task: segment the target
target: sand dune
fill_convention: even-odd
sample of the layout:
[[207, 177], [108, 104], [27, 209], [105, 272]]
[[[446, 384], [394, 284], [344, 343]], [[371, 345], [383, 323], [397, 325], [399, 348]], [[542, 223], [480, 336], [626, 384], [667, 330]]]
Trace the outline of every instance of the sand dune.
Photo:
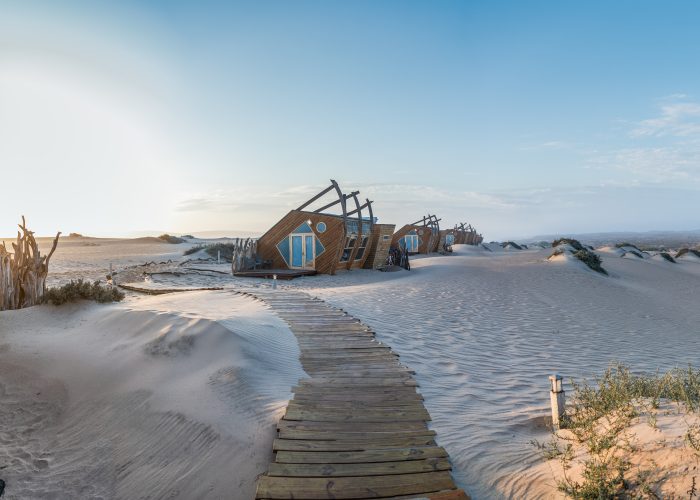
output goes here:
[[228, 292], [193, 292], [164, 297], [133, 299], [122, 305], [102, 306], [85, 304], [55, 308], [49, 305], [1, 314], [0, 326], [0, 421], [9, 423], [0, 434], [0, 461], [8, 499], [57, 498], [251, 498], [256, 476], [265, 470], [270, 457], [276, 421], [286, 404], [291, 386], [304, 374], [299, 364], [297, 343], [288, 328], [261, 304]]

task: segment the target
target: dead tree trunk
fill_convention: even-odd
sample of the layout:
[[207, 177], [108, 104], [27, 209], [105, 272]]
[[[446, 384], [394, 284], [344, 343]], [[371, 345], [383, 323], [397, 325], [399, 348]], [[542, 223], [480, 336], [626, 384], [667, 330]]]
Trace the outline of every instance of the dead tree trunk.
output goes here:
[[28, 230], [23, 215], [16, 243], [12, 243], [13, 252], [9, 252], [3, 242], [0, 248], [0, 310], [18, 309], [42, 303], [46, 287], [46, 281], [50, 259], [57, 247], [60, 231], [55, 237], [51, 250], [47, 256], [41, 256], [33, 232]]

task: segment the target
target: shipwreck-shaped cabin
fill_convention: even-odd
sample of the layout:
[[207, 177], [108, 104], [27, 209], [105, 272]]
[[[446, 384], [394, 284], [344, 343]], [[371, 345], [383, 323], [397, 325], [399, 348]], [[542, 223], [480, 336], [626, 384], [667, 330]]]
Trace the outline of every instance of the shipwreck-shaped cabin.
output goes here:
[[457, 229], [455, 228], [453, 229], [449, 229], [439, 230], [440, 238], [438, 246], [438, 252], [452, 252], [452, 247], [456, 242]]
[[366, 267], [374, 267], [377, 262], [385, 263], [388, 253], [388, 245], [379, 244], [382, 237], [393, 232], [394, 225], [377, 224], [372, 209], [372, 202], [368, 198], [362, 205], [358, 198], [359, 191], [354, 191], [347, 194], [343, 193], [336, 181], [332, 180], [330, 186], [287, 214], [259, 239], [257, 247], [258, 261], [273, 269], [308, 271], [325, 274], [333, 274], [337, 271]]
[[419, 253], [424, 254], [437, 251], [440, 243], [440, 234], [439, 219], [434, 215], [429, 215], [414, 223], [405, 225], [395, 233], [394, 233], [391, 246], [400, 249], [404, 249], [410, 254], [415, 254]]
[[455, 225], [454, 232], [454, 243], [457, 244], [480, 245], [484, 238], [469, 224], [463, 223]]

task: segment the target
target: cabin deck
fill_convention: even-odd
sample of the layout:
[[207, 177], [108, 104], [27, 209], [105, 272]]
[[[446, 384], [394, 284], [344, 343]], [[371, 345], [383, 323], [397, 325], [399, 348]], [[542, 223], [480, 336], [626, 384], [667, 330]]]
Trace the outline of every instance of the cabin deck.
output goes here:
[[426, 426], [430, 419], [410, 370], [399, 362], [398, 355], [388, 346], [376, 340], [373, 332], [356, 319], [320, 300], [299, 292], [258, 289], [247, 294], [267, 302], [277, 314], [288, 323], [300, 345], [302, 366], [310, 378], [302, 379], [293, 389], [294, 395], [278, 425], [278, 435], [273, 444], [274, 458], [266, 473], [258, 479], [256, 499], [353, 499], [382, 498], [430, 498], [436, 500], [465, 500], [469, 497], [453, 483], [448, 453], [434, 442], [436, 434]]
[[289, 280], [303, 276], [310, 276], [318, 274], [316, 270], [288, 269], [257, 269], [255, 270], [240, 271], [233, 273], [234, 276], [239, 277], [247, 277], [273, 279], [273, 275], [277, 275], [277, 279], [284, 280]]

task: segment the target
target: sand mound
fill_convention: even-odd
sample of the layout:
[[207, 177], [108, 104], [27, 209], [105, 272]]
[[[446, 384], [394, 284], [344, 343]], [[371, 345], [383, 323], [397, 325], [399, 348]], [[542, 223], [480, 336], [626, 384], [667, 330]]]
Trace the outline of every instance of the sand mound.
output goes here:
[[700, 262], [700, 251], [693, 249], [684, 248], [679, 250], [675, 257], [678, 260], [693, 262]]
[[675, 258], [670, 255], [669, 253], [665, 252], [660, 252], [653, 255], [652, 255], [651, 259], [657, 261], [667, 262], [672, 263], [676, 263], [676, 262]]
[[0, 422], [11, 423], [0, 431], [0, 475], [7, 483], [7, 499], [51, 498], [252, 498], [256, 476], [265, 470], [271, 454], [275, 425], [290, 395], [290, 388], [304, 374], [298, 362], [299, 349], [289, 329], [261, 303], [227, 292], [191, 292], [169, 296], [132, 299], [124, 304], [105, 306], [83, 304], [61, 307], [45, 306], [3, 313], [0, 358]]

